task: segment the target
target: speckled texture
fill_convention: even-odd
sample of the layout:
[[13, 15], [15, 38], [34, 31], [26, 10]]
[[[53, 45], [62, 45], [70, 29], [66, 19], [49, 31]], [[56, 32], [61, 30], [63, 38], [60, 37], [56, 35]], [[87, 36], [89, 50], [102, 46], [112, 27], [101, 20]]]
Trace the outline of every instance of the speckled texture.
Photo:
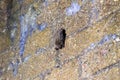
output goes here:
[[[3, 0], [0, 4], [1, 8], [0, 9], [0, 17], [4, 11], [5, 14], [0, 19], [3, 19], [0, 23], [0, 41], [1, 39], [0, 46], [0, 80], [119, 80], [120, 78], [120, 20], [120, 1], [118, 0], [60, 0], [12, 0], [8, 3], [7, 1]], [[58, 51], [54, 51], [54, 35], [59, 28], [64, 28], [67, 34], [64, 48]], [[72, 3], [76, 3], [81, 9], [75, 9], [79, 7], [73, 7], [69, 9], [77, 10], [75, 13], [71, 11], [71, 15], [66, 15], [66, 9], [68, 9]], [[60, 67], [58, 68], [55, 67], [57, 57], [60, 63]], [[7, 9], [9, 3], [13, 3], [11, 9]], [[20, 53], [23, 49], [22, 55], [21, 57]], [[45, 27], [40, 25], [45, 24]], [[20, 42], [22, 38], [23, 43]], [[22, 15], [23, 19], [20, 19]], [[25, 37], [24, 34], [28, 34]], [[59, 54], [56, 58], [56, 56], [59, 52]], [[9, 29], [7, 31], [6, 27]], [[2, 35], [4, 37], [4, 41], [3, 39]], [[7, 26], [10, 25], [9, 28]]]

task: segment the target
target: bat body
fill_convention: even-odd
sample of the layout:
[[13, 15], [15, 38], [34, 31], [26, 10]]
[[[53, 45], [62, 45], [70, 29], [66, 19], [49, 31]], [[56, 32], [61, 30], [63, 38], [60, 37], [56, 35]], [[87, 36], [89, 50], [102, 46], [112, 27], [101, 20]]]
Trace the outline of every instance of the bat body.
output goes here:
[[63, 48], [64, 46], [65, 48], [65, 45], [66, 33], [65, 29], [61, 28], [59, 29], [58, 30], [55, 35], [55, 49], [58, 50]]

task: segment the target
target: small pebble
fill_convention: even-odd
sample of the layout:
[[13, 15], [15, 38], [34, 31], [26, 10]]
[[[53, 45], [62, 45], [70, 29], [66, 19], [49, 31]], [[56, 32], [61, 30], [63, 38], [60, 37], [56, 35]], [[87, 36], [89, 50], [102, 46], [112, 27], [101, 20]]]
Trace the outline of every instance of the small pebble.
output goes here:
[[115, 39], [118, 43], [120, 40], [120, 38], [118, 37]]

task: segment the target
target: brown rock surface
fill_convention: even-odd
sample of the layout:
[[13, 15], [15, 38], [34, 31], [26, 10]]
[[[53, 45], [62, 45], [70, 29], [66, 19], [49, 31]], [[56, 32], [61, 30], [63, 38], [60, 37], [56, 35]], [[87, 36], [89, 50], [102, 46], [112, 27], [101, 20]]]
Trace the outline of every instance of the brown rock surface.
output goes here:
[[[92, 1], [86, 0], [77, 0], [79, 5], [81, 5], [80, 10], [76, 13], [70, 16], [66, 14], [66, 9], [71, 5], [72, 1], [70, 0], [12, 0], [12, 7], [9, 13], [7, 8], [9, 3], [5, 0], [1, 0], [0, 3], [0, 31], [0, 80], [119, 80], [120, 78], [120, 21], [120, 0], [90, 0]], [[56, 52], [54, 49], [53, 35], [57, 29], [64, 27], [67, 35], [65, 43], [65, 47], [59, 51], [59, 59], [61, 67], [57, 68], [55, 67], [56, 63], [55, 61], [57, 57], [55, 56]], [[23, 54], [23, 58], [19, 57], [20, 51], [21, 28], [19, 27], [23, 27], [23, 33], [26, 29], [30, 30], [35, 28], [31, 34], [29, 33], [25, 43], [25, 49]], [[38, 26], [40, 23], [47, 23], [47, 27], [42, 30], [42, 27]], [[11, 36], [12, 32], [15, 34], [15, 40], [11, 41]], [[17, 26], [17, 31], [14, 32], [14, 28], [11, 27], [15, 25]], [[23, 21], [22, 23], [20, 16], [23, 15]], [[28, 58], [24, 58], [29, 55], [31, 56]], [[19, 64], [16, 63], [16, 60], [18, 60]], [[7, 28], [9, 24], [9, 29]], [[40, 30], [37, 29], [40, 27]], [[23, 59], [23, 62], [20, 60]], [[10, 67], [10, 63], [12, 64]]]

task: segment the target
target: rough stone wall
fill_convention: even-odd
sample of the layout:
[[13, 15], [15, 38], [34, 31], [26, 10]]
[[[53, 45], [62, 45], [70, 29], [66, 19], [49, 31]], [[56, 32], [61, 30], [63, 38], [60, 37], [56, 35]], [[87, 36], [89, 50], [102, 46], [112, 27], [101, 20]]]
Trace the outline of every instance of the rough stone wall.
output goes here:
[[[118, 0], [60, 0], [8, 0], [10, 1], [4, 0], [0, 0], [0, 21], [1, 19], [0, 26], [0, 80], [119, 80], [120, 78], [120, 1]], [[64, 48], [57, 51], [54, 48], [54, 33], [60, 28], [65, 28], [67, 35]], [[55, 67], [58, 62], [61, 67]]]

